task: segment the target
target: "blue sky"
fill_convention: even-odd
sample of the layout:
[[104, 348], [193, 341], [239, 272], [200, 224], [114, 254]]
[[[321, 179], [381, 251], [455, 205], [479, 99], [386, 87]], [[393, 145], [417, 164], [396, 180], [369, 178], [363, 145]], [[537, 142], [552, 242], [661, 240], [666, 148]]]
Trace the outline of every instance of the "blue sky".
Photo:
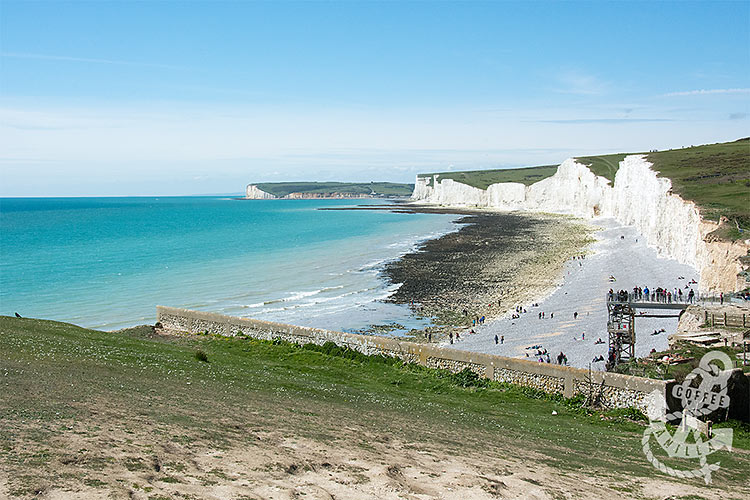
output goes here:
[[750, 133], [750, 2], [245, 2], [21, 2], [0, 1], [0, 196], [167, 194], [238, 192], [249, 182], [294, 180], [411, 181], [417, 172], [559, 163], [567, 156], [672, 147], [737, 139]]

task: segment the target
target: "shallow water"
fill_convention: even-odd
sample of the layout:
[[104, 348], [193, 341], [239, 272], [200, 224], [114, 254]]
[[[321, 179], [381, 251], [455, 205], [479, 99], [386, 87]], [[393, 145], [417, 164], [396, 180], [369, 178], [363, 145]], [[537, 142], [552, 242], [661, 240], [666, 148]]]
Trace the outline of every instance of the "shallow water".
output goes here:
[[395, 290], [378, 275], [384, 263], [413, 249], [418, 243], [456, 229], [451, 215], [393, 213], [386, 211], [317, 209], [383, 203], [379, 200], [237, 200], [215, 197], [167, 197], [159, 198], [84, 198], [0, 199], [0, 313], [53, 319], [104, 330], [155, 322], [155, 305], [161, 304], [323, 328], [353, 331], [374, 324], [396, 322], [408, 328], [423, 326], [427, 321], [414, 318], [406, 307], [380, 302]]

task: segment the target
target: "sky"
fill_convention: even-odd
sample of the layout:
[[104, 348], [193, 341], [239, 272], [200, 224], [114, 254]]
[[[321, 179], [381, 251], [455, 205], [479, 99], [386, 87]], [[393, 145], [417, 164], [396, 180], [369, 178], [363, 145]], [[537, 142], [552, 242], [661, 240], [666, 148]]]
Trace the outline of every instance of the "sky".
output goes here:
[[176, 195], [242, 192], [247, 183], [300, 180], [380, 181], [413, 182], [416, 173], [556, 164], [571, 156], [664, 149], [750, 137], [750, 2], [366, 2], [118, 1], [86, 2], [0, 0], [0, 196]]

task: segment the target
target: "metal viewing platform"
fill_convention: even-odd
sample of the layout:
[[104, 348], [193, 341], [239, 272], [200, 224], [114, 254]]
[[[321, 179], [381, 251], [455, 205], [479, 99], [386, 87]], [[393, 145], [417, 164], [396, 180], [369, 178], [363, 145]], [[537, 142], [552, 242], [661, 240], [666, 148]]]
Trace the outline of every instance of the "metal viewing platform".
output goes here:
[[[621, 363], [626, 363], [635, 358], [635, 344], [636, 340], [635, 321], [636, 317], [647, 318], [679, 318], [680, 314], [692, 304], [683, 302], [632, 300], [611, 300], [608, 295], [607, 305], [608, 311], [608, 320], [607, 327], [609, 342], [608, 357], [606, 365], [608, 371]], [[642, 311], [638, 314], [638, 310], [673, 311], [679, 311], [679, 314], [646, 314]]]
[[695, 304], [674, 302], [670, 303], [646, 301], [608, 301], [608, 304], [616, 304], [625, 305], [634, 309], [644, 309], [667, 310], [685, 310], [689, 306]]

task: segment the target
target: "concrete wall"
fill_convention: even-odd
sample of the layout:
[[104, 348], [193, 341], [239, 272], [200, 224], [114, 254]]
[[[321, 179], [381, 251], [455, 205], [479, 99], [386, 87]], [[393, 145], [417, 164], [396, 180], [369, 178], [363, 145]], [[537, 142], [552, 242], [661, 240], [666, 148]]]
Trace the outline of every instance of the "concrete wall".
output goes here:
[[[369, 355], [383, 354], [397, 357], [405, 361], [457, 372], [467, 368], [489, 379], [533, 388], [570, 397], [580, 394], [588, 394], [593, 385], [587, 381], [589, 371], [580, 369], [531, 361], [452, 349], [382, 337], [352, 334], [228, 316], [212, 313], [157, 306], [157, 319], [164, 329], [195, 333], [208, 333], [229, 336], [241, 334], [260, 339], [271, 340], [277, 338], [296, 343], [313, 343], [321, 345], [329, 341]], [[666, 396], [667, 381], [656, 380], [597, 371], [592, 371], [591, 376], [595, 392], [601, 395], [601, 404], [606, 408], [620, 408], [635, 407], [645, 412], [648, 395], [655, 390]]]

